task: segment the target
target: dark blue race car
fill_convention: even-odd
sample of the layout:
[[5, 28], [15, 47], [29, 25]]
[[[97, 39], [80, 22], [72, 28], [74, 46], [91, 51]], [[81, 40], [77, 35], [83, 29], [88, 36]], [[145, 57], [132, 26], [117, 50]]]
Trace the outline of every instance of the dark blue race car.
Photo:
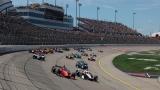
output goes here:
[[82, 61], [77, 61], [76, 66], [77, 68], [84, 69], [88, 69], [88, 64], [84, 61], [80, 60]]

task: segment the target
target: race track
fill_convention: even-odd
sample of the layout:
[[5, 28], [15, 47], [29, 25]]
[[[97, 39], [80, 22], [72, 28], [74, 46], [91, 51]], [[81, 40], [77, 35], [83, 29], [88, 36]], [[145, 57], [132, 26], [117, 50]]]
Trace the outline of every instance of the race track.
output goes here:
[[[126, 74], [120, 71], [113, 66], [112, 63], [113, 58], [118, 55], [128, 51], [142, 51], [147, 50], [160, 49], [160, 47], [156, 46], [104, 46], [102, 47], [95, 47], [92, 52], [87, 52], [90, 53], [94, 52], [98, 55], [98, 59], [97, 62], [90, 62], [86, 60], [88, 59], [84, 57], [84, 59], [89, 65], [89, 70], [94, 74], [98, 75], [99, 79], [98, 83], [80, 79], [76, 80], [72, 80], [64, 78], [57, 76], [51, 72], [51, 70], [52, 66], [56, 64], [61, 65], [66, 65], [69, 70], [74, 71], [76, 70], [75, 65], [76, 61], [66, 59], [65, 57], [68, 53], [75, 52], [74, 50], [69, 51], [69, 52], [50, 54], [46, 56], [46, 61], [44, 62], [32, 59], [32, 54], [31, 54], [27, 52], [18, 52], [1, 56], [0, 57], [0, 89], [3, 90], [160, 90], [160, 82], [156, 79], [149, 79], [133, 77]], [[103, 49], [104, 53], [100, 53], [96, 51]]]

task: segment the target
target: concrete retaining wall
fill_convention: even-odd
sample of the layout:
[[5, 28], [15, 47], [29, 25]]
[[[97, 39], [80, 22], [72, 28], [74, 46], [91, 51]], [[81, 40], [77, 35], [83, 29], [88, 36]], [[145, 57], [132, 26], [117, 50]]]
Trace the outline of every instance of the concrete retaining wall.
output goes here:
[[39, 48], [47, 48], [45, 47], [51, 48], [66, 47], [90, 47], [105, 46], [160, 46], [159, 44], [67, 44], [65, 45], [0, 45], [0, 54], [10, 53], [19, 51], [23, 51]]

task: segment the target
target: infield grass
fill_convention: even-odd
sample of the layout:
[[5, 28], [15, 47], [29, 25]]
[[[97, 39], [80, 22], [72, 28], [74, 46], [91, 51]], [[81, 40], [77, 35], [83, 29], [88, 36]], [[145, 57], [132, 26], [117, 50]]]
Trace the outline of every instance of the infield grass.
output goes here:
[[[154, 51], [148, 51], [140, 52], [136, 54], [131, 55], [125, 54], [120, 55], [115, 58], [114, 57], [113, 63], [115, 66], [116, 67], [125, 72], [140, 73], [145, 73], [158, 74], [160, 75], [160, 51], [156, 51], [156, 50]], [[153, 53], [150, 53], [151, 52]]]

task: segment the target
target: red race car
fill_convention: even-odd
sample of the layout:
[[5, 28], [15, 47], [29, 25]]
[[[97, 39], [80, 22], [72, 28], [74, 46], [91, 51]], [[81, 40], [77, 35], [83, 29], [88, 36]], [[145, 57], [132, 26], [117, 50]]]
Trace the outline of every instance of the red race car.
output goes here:
[[64, 65], [63, 67], [61, 66], [56, 65], [52, 67], [52, 72], [58, 76], [70, 79], [74, 79], [75, 81], [75, 75], [76, 77], [75, 73], [71, 73]]

